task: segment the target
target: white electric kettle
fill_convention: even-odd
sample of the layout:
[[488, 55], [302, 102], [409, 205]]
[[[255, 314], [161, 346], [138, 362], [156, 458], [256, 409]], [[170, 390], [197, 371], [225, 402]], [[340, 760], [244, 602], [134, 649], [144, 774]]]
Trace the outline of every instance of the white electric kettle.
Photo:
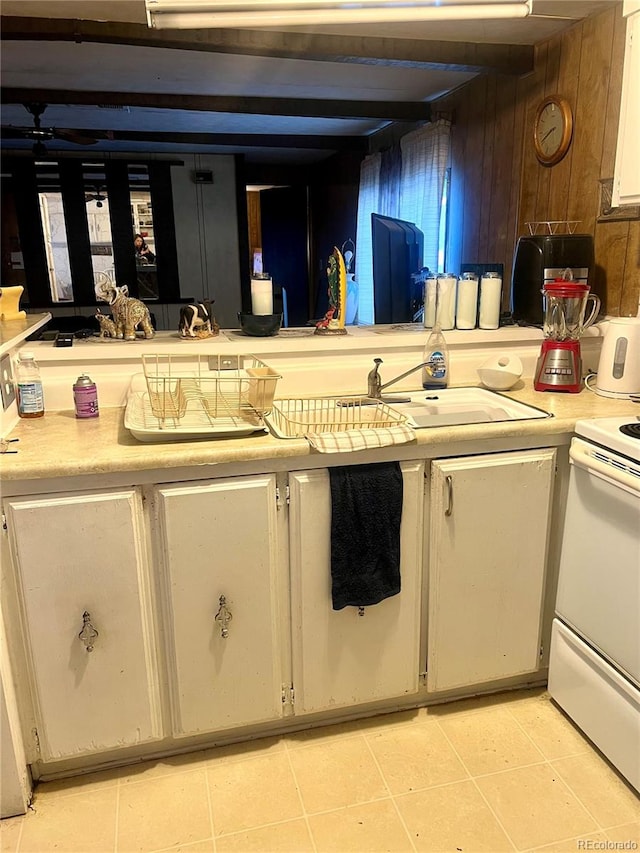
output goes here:
[[615, 318], [610, 320], [606, 329], [601, 351], [594, 391], [603, 396], [617, 398], [640, 397], [640, 316], [636, 317]]

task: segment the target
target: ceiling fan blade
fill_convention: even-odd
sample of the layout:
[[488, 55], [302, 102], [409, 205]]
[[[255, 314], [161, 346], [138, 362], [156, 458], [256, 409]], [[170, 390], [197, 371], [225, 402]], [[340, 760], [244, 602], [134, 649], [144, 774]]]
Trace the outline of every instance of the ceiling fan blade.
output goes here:
[[96, 144], [98, 140], [95, 137], [86, 135], [83, 132], [70, 129], [53, 129], [53, 136], [58, 139], [80, 145], [91, 145]]
[[1, 134], [4, 139], [29, 139], [29, 136], [31, 128], [11, 127], [2, 127]]

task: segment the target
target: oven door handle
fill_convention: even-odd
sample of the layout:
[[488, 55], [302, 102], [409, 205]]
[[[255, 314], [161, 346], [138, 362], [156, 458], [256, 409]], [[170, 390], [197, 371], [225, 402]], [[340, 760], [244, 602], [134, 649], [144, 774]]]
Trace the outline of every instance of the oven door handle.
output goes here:
[[631, 466], [626, 466], [624, 460], [604, 450], [601, 450], [578, 439], [574, 439], [570, 448], [570, 462], [603, 480], [636, 496], [640, 496], [640, 477], [632, 472]]

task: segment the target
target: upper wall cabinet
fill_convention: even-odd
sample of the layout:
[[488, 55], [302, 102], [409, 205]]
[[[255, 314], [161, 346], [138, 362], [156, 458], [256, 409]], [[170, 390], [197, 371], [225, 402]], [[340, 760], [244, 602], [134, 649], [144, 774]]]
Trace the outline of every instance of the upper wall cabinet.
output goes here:
[[627, 29], [624, 64], [621, 107], [612, 201], [615, 206], [627, 204], [640, 204], [640, 96], [640, 0], [625, 0], [624, 13], [627, 18]]

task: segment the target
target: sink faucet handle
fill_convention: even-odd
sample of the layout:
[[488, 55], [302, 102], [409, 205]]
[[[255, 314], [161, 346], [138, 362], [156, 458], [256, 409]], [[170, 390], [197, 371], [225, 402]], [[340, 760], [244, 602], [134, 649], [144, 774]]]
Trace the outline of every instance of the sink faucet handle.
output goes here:
[[378, 399], [381, 397], [382, 381], [379, 372], [379, 365], [384, 362], [381, 358], [374, 358], [374, 367], [368, 374], [368, 398]]

